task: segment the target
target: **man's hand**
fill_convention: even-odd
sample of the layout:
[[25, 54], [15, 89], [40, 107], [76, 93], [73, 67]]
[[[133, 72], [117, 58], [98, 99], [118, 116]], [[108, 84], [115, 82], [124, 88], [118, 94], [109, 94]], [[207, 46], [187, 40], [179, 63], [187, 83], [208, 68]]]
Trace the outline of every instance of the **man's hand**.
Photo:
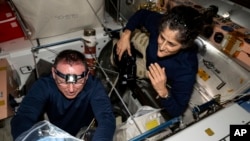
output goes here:
[[147, 73], [153, 87], [155, 89], [159, 96], [164, 98], [168, 96], [168, 91], [166, 86], [167, 78], [165, 71], [165, 68], [161, 68], [158, 63], [154, 63], [149, 66], [149, 69]]

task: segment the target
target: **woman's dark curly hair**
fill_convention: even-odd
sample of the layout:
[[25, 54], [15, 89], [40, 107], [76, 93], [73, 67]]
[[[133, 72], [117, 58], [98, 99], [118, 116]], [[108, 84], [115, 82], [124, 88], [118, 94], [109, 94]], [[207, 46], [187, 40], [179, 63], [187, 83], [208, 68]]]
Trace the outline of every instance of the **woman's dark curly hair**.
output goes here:
[[169, 28], [170, 30], [174, 30], [179, 31], [179, 33], [176, 38], [178, 42], [179, 42], [183, 45], [182, 46], [183, 49], [188, 48], [192, 45], [194, 41], [197, 37], [202, 31], [204, 23], [203, 17], [201, 13], [197, 10], [192, 7], [182, 5], [174, 7], [162, 18], [162, 20], [158, 30], [161, 32], [165, 30], [163, 29]]

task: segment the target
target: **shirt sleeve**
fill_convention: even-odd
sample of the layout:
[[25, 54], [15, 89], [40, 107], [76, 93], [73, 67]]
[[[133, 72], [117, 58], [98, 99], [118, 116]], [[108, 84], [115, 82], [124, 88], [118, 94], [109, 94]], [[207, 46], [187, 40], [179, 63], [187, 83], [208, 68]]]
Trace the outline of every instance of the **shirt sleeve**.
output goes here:
[[139, 29], [142, 27], [144, 27], [151, 33], [156, 31], [157, 33], [158, 29], [158, 25], [162, 16], [162, 14], [148, 10], [144, 9], [140, 9], [142, 10], [139, 10], [134, 14], [131, 16], [128, 22], [125, 27], [125, 29], [130, 29], [128, 30], [134, 31], [136, 28]]
[[[162, 99], [161, 102], [163, 106], [169, 114], [173, 117], [180, 116], [184, 113], [187, 108], [193, 92], [193, 87], [196, 82], [196, 77], [198, 68], [198, 64], [195, 51], [191, 55], [183, 54], [180, 55], [181, 57], [175, 60], [179, 60], [179, 65], [177, 65], [178, 63], [177, 62], [173, 62], [175, 65], [174, 69], [171, 70], [167, 75], [170, 80], [171, 78], [171, 88], [169, 89], [170, 95], [170, 97], [166, 99]], [[167, 68], [166, 71], [168, 71]]]
[[[163, 106], [167, 112], [172, 117], [174, 117], [181, 116], [185, 111], [188, 106], [188, 104], [192, 94], [194, 82], [195, 82], [192, 75], [185, 75], [187, 76], [183, 76], [180, 78], [175, 82], [174, 83], [169, 90], [169, 97], [166, 99], [162, 99], [161, 102]], [[188, 81], [189, 80], [191, 81]]]
[[43, 114], [42, 112], [45, 105], [46, 97], [44, 94], [45, 94], [46, 86], [42, 81], [36, 81], [31, 88], [25, 96], [20, 105], [18, 109], [16, 114], [13, 117], [11, 121], [11, 132], [14, 140], [15, 139], [20, 135], [20, 134], [29, 129], [36, 123], [42, 119]]
[[95, 86], [91, 100], [91, 103], [96, 120], [98, 125], [94, 134], [93, 141], [109, 141], [113, 140], [113, 136], [115, 131], [116, 126], [115, 117], [113, 113], [111, 102], [104, 87], [100, 81], [97, 81]]

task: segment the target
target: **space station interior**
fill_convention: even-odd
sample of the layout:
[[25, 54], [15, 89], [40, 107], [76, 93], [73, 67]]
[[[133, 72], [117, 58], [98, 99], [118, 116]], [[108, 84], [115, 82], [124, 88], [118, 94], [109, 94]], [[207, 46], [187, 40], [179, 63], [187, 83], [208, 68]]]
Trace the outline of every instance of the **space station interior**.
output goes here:
[[[71, 49], [84, 53], [89, 60], [89, 66], [90, 72], [101, 79], [107, 91], [113, 106], [116, 122], [116, 129], [113, 141], [155, 141], [159, 140], [180, 141], [186, 140], [199, 141], [229, 141], [229, 131], [230, 125], [250, 125], [250, 8], [228, 0], [171, 0], [176, 5], [186, 5], [194, 7], [203, 12], [214, 6], [218, 6], [218, 12], [213, 18], [213, 26], [208, 27], [195, 41], [199, 48], [198, 57], [199, 64], [197, 76], [189, 106], [181, 117], [170, 118], [163, 112], [149, 80], [136, 78], [123, 80], [119, 70], [111, 64], [110, 58], [114, 40], [118, 39], [129, 18], [139, 9], [147, 9], [164, 14], [164, 10], [157, 5], [164, 0], [77, 0], [71, 1], [65, 0], [45, 2], [41, 0], [32, 1], [28, 0], [0, 0], [3, 11], [11, 13], [7, 19], [0, 19], [0, 91], [0, 124], [0, 140], [6, 141], [11, 140], [9, 122], [31, 86], [38, 78], [50, 72], [56, 55], [62, 50]], [[134, 75], [129, 69], [131, 67], [124, 65], [125, 72]], [[13, 25], [18, 28], [10, 28], [8, 24]], [[130, 83], [134, 83], [133, 89], [130, 89]], [[91, 48], [92, 52], [87, 51]]]

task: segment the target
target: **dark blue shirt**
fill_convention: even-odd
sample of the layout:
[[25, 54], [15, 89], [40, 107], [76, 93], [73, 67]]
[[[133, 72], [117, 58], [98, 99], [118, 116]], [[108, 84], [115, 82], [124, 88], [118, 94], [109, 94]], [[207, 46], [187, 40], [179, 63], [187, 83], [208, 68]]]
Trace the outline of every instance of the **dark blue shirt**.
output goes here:
[[149, 39], [149, 44], [146, 50], [146, 59], [147, 67], [152, 63], [157, 62], [161, 67], [165, 67], [167, 78], [167, 83], [172, 87], [169, 90], [171, 96], [167, 99], [162, 99], [161, 102], [162, 105], [169, 114], [174, 117], [182, 115], [185, 111], [187, 107], [193, 91], [193, 86], [196, 81], [196, 76], [198, 69], [197, 49], [182, 50], [178, 53], [174, 55], [161, 58], [157, 58], [157, 47], [158, 49], [157, 39], [159, 34], [159, 30], [158, 28], [160, 24], [161, 19], [163, 15], [158, 13], [146, 10], [139, 10], [130, 18], [125, 28], [133, 31], [137, 28], [140, 29], [143, 25], [150, 34]]
[[112, 109], [111, 103], [106, 91], [100, 80], [90, 75], [83, 89], [75, 99], [67, 99], [59, 90], [54, 80], [51, 75], [47, 77], [42, 77], [35, 82], [31, 88], [28, 93], [24, 98], [16, 114], [11, 121], [11, 127], [12, 133], [14, 140], [18, 136], [23, 132], [27, 130], [41, 119], [45, 112], [48, 117], [50, 122], [60, 128], [74, 136], [75, 136], [82, 127], [87, 127], [94, 116], [98, 123], [98, 126], [95, 132], [93, 140], [98, 141], [111, 141], [115, 130], [115, 118]]

